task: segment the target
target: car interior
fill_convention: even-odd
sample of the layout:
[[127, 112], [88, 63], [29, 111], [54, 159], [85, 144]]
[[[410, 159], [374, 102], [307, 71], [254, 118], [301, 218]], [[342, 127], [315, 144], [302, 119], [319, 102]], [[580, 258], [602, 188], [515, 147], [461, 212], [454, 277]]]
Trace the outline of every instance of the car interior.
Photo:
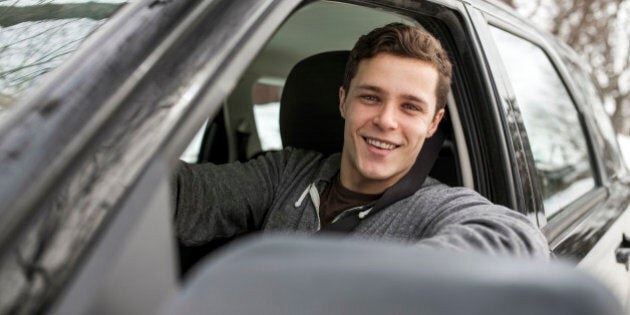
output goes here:
[[[392, 12], [346, 4], [322, 1], [309, 4], [297, 10], [278, 30], [246, 70], [230, 95], [225, 99], [219, 112], [201, 128], [180, 159], [190, 163], [211, 163], [220, 164], [235, 161], [246, 161], [268, 151], [279, 150], [288, 146], [315, 150], [328, 154], [341, 151], [343, 140], [343, 122], [338, 109], [338, 91], [342, 81], [345, 65], [349, 51], [360, 36], [377, 27], [396, 22], [422, 26], [422, 19], [415, 19]], [[438, 158], [428, 175], [452, 186], [463, 186], [474, 188], [470, 163], [462, 126], [455, 101], [451, 92], [446, 109], [446, 113], [440, 127], [445, 136]], [[219, 241], [197, 248], [180, 247], [182, 268], [184, 272], [203, 255], [226, 242]]]
[[[230, 95], [224, 102], [221, 110], [212, 121], [203, 126], [182, 157], [184, 161], [191, 163], [211, 162], [218, 164], [235, 161], [245, 161], [266, 151], [281, 149], [288, 146], [319, 150], [328, 154], [341, 151], [343, 121], [338, 112], [338, 91], [346, 60], [323, 61], [312, 69], [293, 74], [295, 85], [300, 85], [289, 95], [283, 91], [292, 68], [301, 60], [322, 52], [349, 51], [358, 37], [374, 28], [393, 22], [421, 25], [417, 21], [405, 16], [381, 10], [330, 2], [315, 2], [300, 9], [280, 28], [247, 69]], [[447, 138], [432, 176], [448, 184], [472, 187], [472, 179], [463, 132], [454, 99], [450, 96], [446, 115], [442, 124]], [[301, 103], [288, 106], [289, 101]]]

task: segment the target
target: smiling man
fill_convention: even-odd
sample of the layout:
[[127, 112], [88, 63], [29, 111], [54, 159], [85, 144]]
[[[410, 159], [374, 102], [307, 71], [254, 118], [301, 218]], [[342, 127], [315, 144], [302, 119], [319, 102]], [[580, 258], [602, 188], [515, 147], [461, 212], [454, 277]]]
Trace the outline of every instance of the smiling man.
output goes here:
[[429, 177], [417, 190], [384, 203], [384, 195], [400, 188], [398, 183], [410, 172], [426, 139], [434, 134], [443, 115], [451, 80], [451, 66], [447, 54], [437, 40], [424, 30], [396, 22], [377, 29], [361, 37], [351, 52], [346, 66], [344, 81], [339, 90], [339, 111], [345, 122], [342, 153], [325, 156], [317, 152], [290, 148], [267, 154], [246, 163], [181, 165], [174, 182], [175, 222], [179, 240], [187, 245], [200, 245], [216, 239], [232, 238], [253, 231], [292, 231], [317, 232], [349, 217], [356, 218], [355, 223], [347, 232], [355, 237], [400, 241], [414, 245], [529, 257], [546, 260], [549, 253], [546, 241], [540, 231], [524, 216], [512, 210], [493, 204], [474, 191], [460, 187], [449, 187]]

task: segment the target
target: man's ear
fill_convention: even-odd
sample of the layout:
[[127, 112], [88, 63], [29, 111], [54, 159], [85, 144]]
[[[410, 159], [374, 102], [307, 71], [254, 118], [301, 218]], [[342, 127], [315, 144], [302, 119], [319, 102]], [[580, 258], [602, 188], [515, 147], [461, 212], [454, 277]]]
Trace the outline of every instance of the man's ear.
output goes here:
[[443, 117], [446, 110], [443, 108], [439, 110], [435, 115], [432, 122], [427, 135], [427, 138], [432, 136], [436, 131], [439, 125], [439, 124]]
[[346, 118], [345, 115], [345, 91], [343, 87], [340, 87], [339, 90], [339, 108], [341, 116], [341, 117], [345, 119]]

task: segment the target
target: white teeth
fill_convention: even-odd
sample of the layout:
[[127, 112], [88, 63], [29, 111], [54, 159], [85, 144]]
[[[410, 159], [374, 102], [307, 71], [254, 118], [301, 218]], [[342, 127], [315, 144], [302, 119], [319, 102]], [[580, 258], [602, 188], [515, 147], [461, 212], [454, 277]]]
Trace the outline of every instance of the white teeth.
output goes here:
[[394, 149], [396, 147], [395, 145], [383, 142], [368, 138], [366, 138], [366, 141], [371, 145], [381, 149], [390, 150]]

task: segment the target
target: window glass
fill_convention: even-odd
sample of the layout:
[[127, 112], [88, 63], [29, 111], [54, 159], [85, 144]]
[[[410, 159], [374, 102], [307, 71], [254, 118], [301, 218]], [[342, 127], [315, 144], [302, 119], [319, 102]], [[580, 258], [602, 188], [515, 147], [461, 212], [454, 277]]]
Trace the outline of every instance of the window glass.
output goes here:
[[541, 48], [523, 39], [496, 28], [491, 29], [513, 88], [518, 106], [526, 129], [536, 168], [543, 192], [545, 212], [549, 219], [563, 208], [593, 188], [595, 184], [585, 134], [576, 108], [566, 88], [551, 62]]
[[280, 102], [282, 91], [282, 86], [278, 84], [261, 80], [254, 85], [253, 94], [254, 107], [253, 108], [257, 134], [259, 138], [262, 151], [281, 150], [283, 146], [282, 145], [279, 122], [279, 116]]
[[111, 15], [124, 5], [125, 0], [109, 0], [105, 2], [79, 0], [73, 1], [51, 0], [15, 0], [13, 1], [0, 1], [0, 114], [12, 107], [16, 100], [34, 85], [41, 76], [59, 66], [71, 52], [75, 51], [83, 41]]
[[594, 83], [594, 79], [584, 68], [570, 60], [564, 60], [569, 67], [572, 74], [576, 79], [575, 81], [579, 88], [578, 95], [582, 97], [582, 102], [588, 106], [598, 128], [595, 134], [599, 148], [598, 152], [601, 152], [606, 172], [612, 178], [622, 166], [621, 154], [619, 151], [615, 142], [616, 137], [616, 133], [613, 128], [611, 120], [604, 107], [603, 97], [599, 90]]

